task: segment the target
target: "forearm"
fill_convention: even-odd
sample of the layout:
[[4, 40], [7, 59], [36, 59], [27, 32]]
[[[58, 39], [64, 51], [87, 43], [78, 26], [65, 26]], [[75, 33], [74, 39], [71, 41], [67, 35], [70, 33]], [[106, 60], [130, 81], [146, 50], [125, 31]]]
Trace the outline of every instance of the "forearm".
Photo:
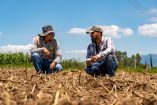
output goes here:
[[60, 63], [62, 61], [62, 57], [63, 56], [60, 55], [56, 56], [55, 60], [52, 62]]
[[30, 50], [31, 54], [34, 53], [42, 53], [44, 49], [45, 48], [33, 48]]
[[101, 52], [96, 56], [100, 57], [98, 58], [105, 57], [109, 54], [112, 53], [112, 48], [107, 48], [106, 50]]

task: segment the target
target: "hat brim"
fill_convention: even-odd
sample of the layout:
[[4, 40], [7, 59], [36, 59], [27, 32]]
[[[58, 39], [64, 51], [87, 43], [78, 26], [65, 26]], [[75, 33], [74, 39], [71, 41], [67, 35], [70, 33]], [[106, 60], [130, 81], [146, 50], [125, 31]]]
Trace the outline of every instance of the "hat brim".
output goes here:
[[55, 33], [53, 31], [49, 31], [41, 34], [37, 34], [40, 36], [45, 36], [51, 33]]

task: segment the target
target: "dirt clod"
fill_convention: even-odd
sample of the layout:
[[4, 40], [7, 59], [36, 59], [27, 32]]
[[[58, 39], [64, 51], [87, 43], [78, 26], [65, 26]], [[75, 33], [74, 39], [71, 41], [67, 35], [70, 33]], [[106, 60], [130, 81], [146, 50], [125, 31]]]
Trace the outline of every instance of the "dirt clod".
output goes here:
[[35, 70], [6, 70], [2, 69], [4, 70], [0, 70], [0, 105], [157, 105], [157, 74], [137, 73], [130, 73], [118, 72], [115, 77], [98, 77], [96, 78], [86, 74], [83, 70], [80, 74], [80, 71], [76, 72], [69, 72], [63, 71], [56, 74], [51, 75], [47, 75], [43, 74], [37, 75], [35, 74]]

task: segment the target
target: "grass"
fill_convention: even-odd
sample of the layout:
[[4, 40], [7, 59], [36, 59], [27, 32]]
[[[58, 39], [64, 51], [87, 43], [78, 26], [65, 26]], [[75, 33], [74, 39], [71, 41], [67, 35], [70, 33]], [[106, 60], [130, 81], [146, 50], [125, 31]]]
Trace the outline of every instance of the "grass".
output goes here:
[[63, 60], [61, 63], [63, 67], [63, 69], [76, 69], [81, 70], [85, 68], [85, 63], [84, 62], [80, 62], [80, 61], [73, 59], [69, 59], [71, 60]]
[[[64, 70], [69, 71], [75, 71], [84, 70], [85, 66], [85, 62], [81, 62], [75, 59], [72, 59], [68, 60], [63, 60], [61, 63], [63, 67]], [[133, 67], [124, 67], [120, 66], [117, 71], [117, 72], [121, 71], [132, 72], [139, 72], [146, 73], [144, 72], [153, 73], [157, 73], [157, 67], [152, 68], [150, 69], [151, 68], [146, 69], [142, 67], [137, 67], [136, 69]], [[0, 68], [9, 68], [7, 69], [12, 68], [16, 68], [14, 69], [18, 68], [16, 69], [21, 68], [30, 68], [34, 69], [32, 62], [25, 62], [27, 63], [17, 64], [13, 64], [15, 63], [9, 64], [0, 64]]]
[[144, 72], [151, 73], [157, 73], [157, 67], [150, 68], [146, 69], [145, 68], [137, 67], [136, 69], [133, 67], [120, 67], [120, 69], [119, 67], [117, 71], [122, 71], [131, 72], [135, 72], [146, 73]]
[[[71, 60], [64, 60], [61, 62], [61, 66], [62, 65], [64, 70], [70, 71], [74, 71], [83, 70], [85, 67], [85, 63], [84, 62], [80, 62], [80, 61], [73, 59], [69, 59]], [[14, 63], [10, 64], [0, 64], [0, 68], [9, 68], [7, 69], [12, 68], [34, 68], [32, 62], [26, 62], [28, 63], [18, 64], [12, 64]]]

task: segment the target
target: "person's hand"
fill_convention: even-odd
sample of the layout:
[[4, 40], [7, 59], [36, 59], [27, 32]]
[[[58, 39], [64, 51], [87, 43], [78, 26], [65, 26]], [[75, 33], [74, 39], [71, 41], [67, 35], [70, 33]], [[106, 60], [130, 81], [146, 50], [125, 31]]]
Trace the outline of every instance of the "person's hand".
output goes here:
[[96, 55], [91, 57], [91, 62], [94, 63], [95, 62], [100, 58]]
[[57, 63], [56, 62], [52, 62], [50, 65], [50, 68], [52, 71], [55, 67]]
[[88, 58], [87, 60], [86, 58], [86, 65], [89, 66], [92, 64], [91, 59], [92, 58]]
[[50, 51], [46, 48], [44, 48], [43, 53], [45, 56], [49, 58], [50, 56]]

